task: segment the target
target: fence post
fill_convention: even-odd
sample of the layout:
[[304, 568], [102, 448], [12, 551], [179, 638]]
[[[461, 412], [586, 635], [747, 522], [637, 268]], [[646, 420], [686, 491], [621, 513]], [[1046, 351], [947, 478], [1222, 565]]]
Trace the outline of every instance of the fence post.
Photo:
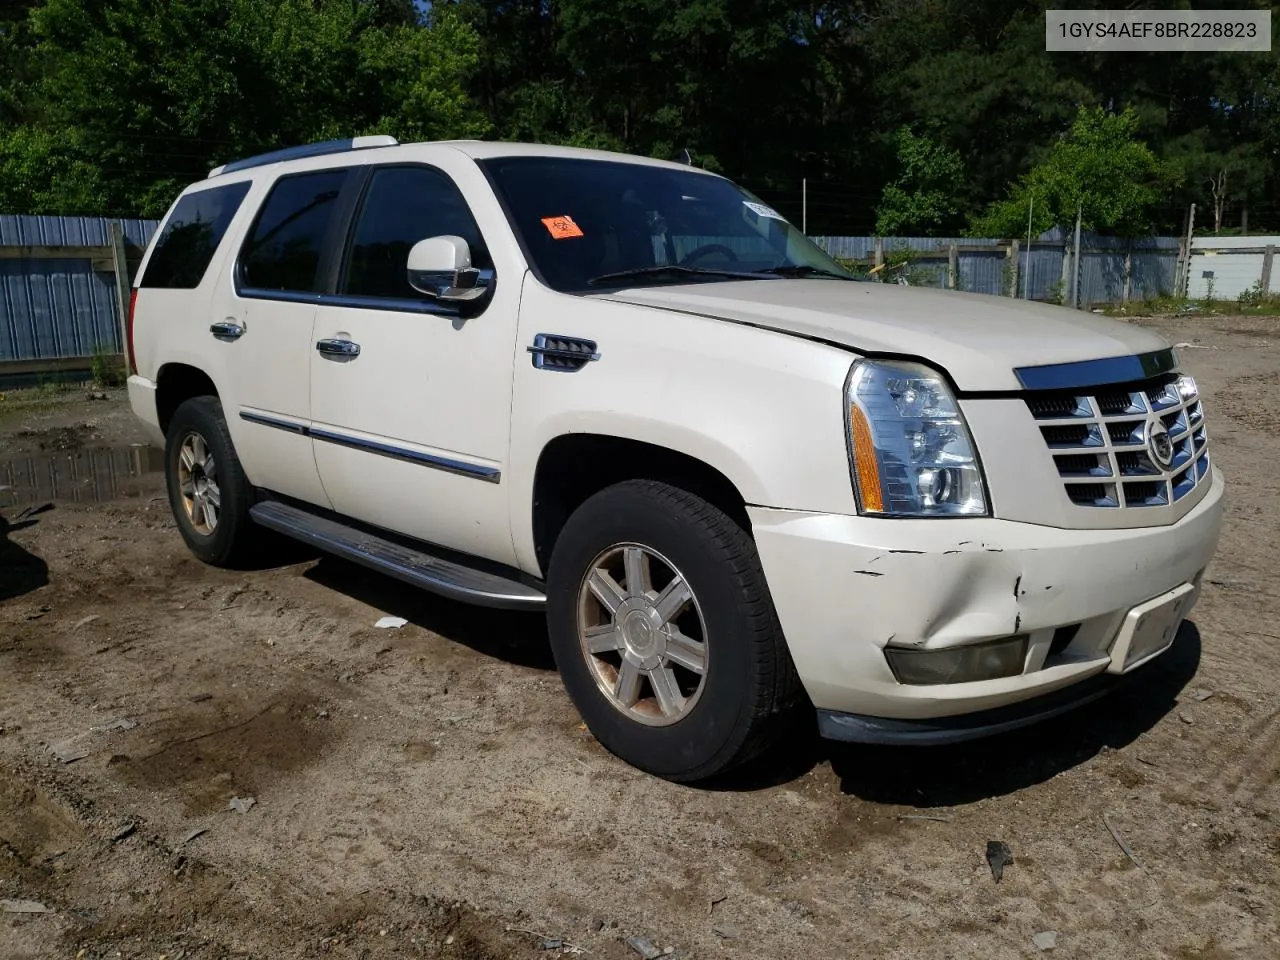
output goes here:
[[883, 238], [879, 236], [874, 238], [873, 266], [879, 267], [883, 265], [884, 261], [884, 253]]
[[1265, 294], [1270, 292], [1271, 280], [1274, 256], [1276, 248], [1274, 244], [1268, 244], [1265, 249], [1260, 280], [1260, 286], [1263, 293]]
[[1008, 269], [1008, 280], [1005, 295], [1012, 298], [1017, 297], [1018, 281], [1018, 267], [1020, 251], [1020, 241], [1016, 238], [1011, 240], [1007, 251]]
[[118, 322], [120, 335], [120, 352], [127, 356], [128, 348], [127, 315], [130, 296], [131, 279], [129, 273], [123, 223], [119, 220], [111, 220], [108, 226], [115, 280]]
[[947, 289], [956, 289], [958, 285], [958, 252], [957, 245], [953, 243], [948, 246], [948, 266]]
[[1131, 298], [1132, 276], [1132, 236], [1127, 240], [1124, 263], [1123, 291], [1122, 298], [1123, 302], [1129, 302]]

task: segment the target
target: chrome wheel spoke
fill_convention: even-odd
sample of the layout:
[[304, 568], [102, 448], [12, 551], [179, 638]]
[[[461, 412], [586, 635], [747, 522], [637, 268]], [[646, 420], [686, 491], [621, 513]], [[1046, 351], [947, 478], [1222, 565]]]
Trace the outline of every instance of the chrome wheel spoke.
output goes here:
[[635, 705], [639, 698], [639, 694], [642, 677], [639, 667], [629, 659], [624, 658], [618, 673], [613, 693], [620, 703], [628, 708]]
[[586, 569], [578, 590], [577, 631], [580, 649], [601, 696], [628, 719], [646, 726], [667, 726], [678, 722], [688, 715], [703, 694], [709, 670], [709, 643], [705, 620], [697, 597], [680, 570], [656, 549], [634, 542], [619, 542], [602, 550]]
[[207, 478], [212, 481], [217, 477], [216, 461], [210, 453], [203, 461], [203, 470]]
[[194, 459], [194, 461], [203, 464], [208, 457], [207, 449], [203, 437], [199, 434], [192, 434], [189, 441]]
[[655, 601], [656, 611], [663, 624], [667, 624], [676, 616], [693, 597], [692, 592], [685, 580], [677, 574], [659, 595]]
[[645, 551], [639, 546], [632, 545], [624, 548], [623, 554], [627, 597], [639, 597], [645, 595], [650, 588], [649, 558]]
[[616, 627], [611, 623], [584, 630], [584, 638], [589, 652], [596, 655], [611, 652], [615, 652], [623, 649], [622, 639]]
[[182, 469], [189, 473], [194, 467], [196, 463], [196, 458], [191, 446], [191, 440], [186, 441], [180, 450], [180, 462]]
[[689, 637], [681, 632], [677, 628], [671, 627], [667, 632], [667, 640], [666, 655], [668, 660], [698, 675], [704, 674], [705, 670], [706, 657], [704, 644]]
[[207, 483], [205, 494], [207, 499], [215, 508], [220, 509], [220, 490], [216, 484], [211, 481]]
[[206, 495], [201, 501], [203, 521], [206, 526], [211, 532], [216, 525], [217, 521], [217, 509]]
[[591, 572], [586, 583], [595, 597], [611, 615], [616, 614], [619, 608], [626, 598], [624, 591], [607, 571], [598, 567]]
[[665, 666], [660, 666], [650, 671], [648, 675], [651, 687], [660, 709], [664, 717], [675, 717], [683, 711], [685, 704], [685, 698], [678, 687], [674, 674], [670, 668]]
[[180, 481], [180, 491], [184, 498], [189, 500], [196, 495], [195, 484], [192, 478], [188, 477]]

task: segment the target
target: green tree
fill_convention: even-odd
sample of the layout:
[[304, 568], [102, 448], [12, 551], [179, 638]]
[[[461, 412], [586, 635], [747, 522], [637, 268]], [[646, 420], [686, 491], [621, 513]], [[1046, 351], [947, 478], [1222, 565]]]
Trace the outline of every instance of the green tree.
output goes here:
[[928, 234], [935, 230], [959, 211], [960, 205], [957, 194], [962, 187], [964, 171], [962, 160], [958, 152], [904, 127], [897, 130], [896, 137], [899, 176], [884, 188], [877, 210], [876, 234], [882, 236]]
[[30, 11], [31, 55], [42, 71], [30, 86], [31, 109], [25, 124], [0, 136], [0, 170], [22, 175], [5, 186], [6, 212], [159, 215], [180, 189], [218, 163], [270, 149], [334, 137], [385, 131], [405, 139], [477, 136], [487, 132], [487, 123], [470, 106], [463, 83], [477, 56], [476, 33], [444, 8], [422, 23], [404, 4], [355, 0], [45, 0]]
[[970, 231], [977, 236], [1020, 236], [1027, 228], [1029, 210], [1033, 232], [1074, 223], [1078, 213], [1083, 227], [1093, 230], [1108, 230], [1130, 235], [1149, 228], [1151, 209], [1164, 198], [1171, 174], [1145, 143], [1136, 139], [1138, 117], [1132, 108], [1116, 115], [1099, 108], [1081, 108], [1068, 133], [1054, 143], [1045, 157], [1011, 187], [1006, 198], [991, 204], [973, 223]]

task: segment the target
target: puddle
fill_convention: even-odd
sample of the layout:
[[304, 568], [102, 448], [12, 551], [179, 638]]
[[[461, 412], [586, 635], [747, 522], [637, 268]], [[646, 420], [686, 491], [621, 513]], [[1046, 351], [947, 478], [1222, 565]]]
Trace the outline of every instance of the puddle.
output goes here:
[[118, 448], [84, 448], [74, 451], [33, 453], [0, 460], [0, 510], [52, 501], [88, 503], [161, 495], [164, 491], [163, 450], [145, 445]]

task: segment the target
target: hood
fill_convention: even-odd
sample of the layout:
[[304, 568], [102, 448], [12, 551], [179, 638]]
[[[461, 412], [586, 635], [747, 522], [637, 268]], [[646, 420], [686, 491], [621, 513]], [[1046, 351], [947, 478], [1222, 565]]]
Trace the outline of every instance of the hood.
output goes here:
[[889, 284], [812, 279], [782, 279], [688, 284], [630, 289], [592, 297], [689, 313], [837, 343], [863, 354], [897, 354], [921, 358], [948, 373], [963, 391], [1021, 390], [1014, 368], [1118, 357], [1165, 349], [1169, 345], [1158, 336], [1139, 327], [1086, 312], [1010, 298]]

